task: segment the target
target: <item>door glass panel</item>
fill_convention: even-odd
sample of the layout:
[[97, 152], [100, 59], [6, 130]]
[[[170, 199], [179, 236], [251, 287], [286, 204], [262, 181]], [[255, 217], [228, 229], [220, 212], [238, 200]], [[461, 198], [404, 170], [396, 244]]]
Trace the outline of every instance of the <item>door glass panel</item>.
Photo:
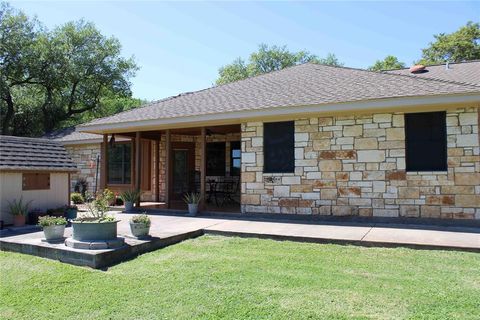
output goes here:
[[174, 155], [173, 153], [174, 158], [173, 173], [173, 191], [174, 195], [178, 196], [182, 196], [183, 194], [188, 192], [188, 184], [189, 186], [188, 177], [188, 150], [174, 150]]

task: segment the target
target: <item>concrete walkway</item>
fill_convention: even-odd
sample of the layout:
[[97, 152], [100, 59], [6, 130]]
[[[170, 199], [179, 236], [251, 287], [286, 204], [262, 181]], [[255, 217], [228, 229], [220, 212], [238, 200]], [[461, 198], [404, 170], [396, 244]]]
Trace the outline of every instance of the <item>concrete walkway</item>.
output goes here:
[[[175, 233], [185, 230], [192, 231], [197, 228], [208, 234], [216, 234], [268, 238], [284, 240], [332, 243], [348, 243], [372, 246], [402, 246], [447, 249], [453, 249], [480, 252], [480, 228], [450, 227], [438, 227], [419, 225], [360, 224], [355, 225], [288, 222], [275, 222], [225, 218], [211, 218], [152, 215], [152, 234]], [[128, 220], [129, 214], [118, 214], [119, 219]]]
[[[43, 232], [35, 230], [26, 231], [18, 230], [3, 230], [0, 234], [0, 250], [11, 251], [29, 254], [62, 261], [68, 263], [96, 268], [105, 268], [115, 264], [135, 257], [140, 254], [168, 246], [179, 242], [206, 234], [262, 238], [307, 242], [349, 244], [369, 246], [408, 247], [430, 249], [471, 251], [480, 253], [480, 228], [450, 227], [439, 227], [420, 225], [401, 225], [364, 223], [360, 224], [308, 222], [288, 221], [263, 221], [244, 218], [220, 217], [192, 217], [165, 215], [150, 215], [152, 222], [150, 233], [152, 237], [144, 240], [130, 237], [129, 220], [132, 214], [117, 213], [116, 216], [120, 221], [118, 225], [118, 235], [125, 239], [125, 246], [116, 249], [94, 250], [75, 249], [65, 246], [63, 242], [55, 243], [42, 242]], [[65, 234], [68, 238], [71, 234], [71, 228], [67, 228]]]

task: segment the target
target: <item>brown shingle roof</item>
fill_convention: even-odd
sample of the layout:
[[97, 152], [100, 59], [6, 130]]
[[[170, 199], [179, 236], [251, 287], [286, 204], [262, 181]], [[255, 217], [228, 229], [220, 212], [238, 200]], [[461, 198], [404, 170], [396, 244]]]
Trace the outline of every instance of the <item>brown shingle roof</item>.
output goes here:
[[446, 64], [427, 66], [424, 72], [413, 74], [410, 72], [408, 68], [404, 69], [385, 71], [388, 73], [406, 75], [421, 78], [426, 78], [450, 81], [471, 85], [480, 86], [480, 61], [468, 61], [470, 62], [454, 63], [450, 63], [447, 70]]
[[57, 142], [45, 139], [8, 136], [1, 135], [0, 138], [0, 170], [31, 171], [43, 170], [50, 171], [77, 171], [76, 165], [62, 145]]
[[266, 109], [270, 108], [328, 104], [374, 100], [387, 98], [479, 93], [480, 89], [472, 85], [466, 85], [453, 82], [436, 80], [363, 70], [307, 63], [239, 81], [191, 93], [187, 93], [148, 104], [144, 106], [108, 117], [94, 120], [84, 126], [100, 125], [191, 116]]

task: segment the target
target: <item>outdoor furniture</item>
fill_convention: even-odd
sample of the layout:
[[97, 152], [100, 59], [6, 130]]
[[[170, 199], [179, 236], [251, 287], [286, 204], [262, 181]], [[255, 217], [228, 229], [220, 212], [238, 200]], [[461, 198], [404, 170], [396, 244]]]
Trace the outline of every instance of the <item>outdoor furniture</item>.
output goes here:
[[238, 190], [239, 181], [237, 180], [218, 181], [213, 179], [211, 180], [207, 180], [208, 189], [207, 192], [208, 198], [207, 196], [207, 201], [209, 204], [212, 200], [212, 196], [215, 201], [216, 206], [223, 206], [227, 203], [236, 203], [237, 201], [233, 198], [235, 194]]

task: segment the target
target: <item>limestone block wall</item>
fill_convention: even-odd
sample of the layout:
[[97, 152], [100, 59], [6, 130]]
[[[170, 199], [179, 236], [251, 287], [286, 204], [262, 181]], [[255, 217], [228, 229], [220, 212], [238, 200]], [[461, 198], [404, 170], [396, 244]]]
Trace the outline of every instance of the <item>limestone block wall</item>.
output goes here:
[[[99, 143], [95, 143], [93, 144], [71, 145], [66, 145], [65, 147], [67, 151], [70, 155], [76, 164], [79, 171], [71, 174], [71, 189], [73, 193], [74, 187], [79, 178], [82, 177], [86, 179], [88, 183], [88, 192], [93, 193], [95, 185], [96, 161], [97, 155], [99, 156], [101, 152], [101, 148]], [[99, 186], [100, 180], [100, 170], [99, 170], [97, 182]]]
[[406, 172], [404, 117], [403, 113], [388, 113], [345, 116], [300, 118], [295, 119], [295, 173], [263, 174], [263, 122], [249, 122], [242, 124], [242, 172], [241, 179], [242, 201], [242, 212], [333, 215], [340, 216], [348, 215], [390, 217], [407, 217], [469, 219], [480, 219], [480, 191], [479, 110], [475, 107], [447, 111], [448, 170], [444, 172]]

